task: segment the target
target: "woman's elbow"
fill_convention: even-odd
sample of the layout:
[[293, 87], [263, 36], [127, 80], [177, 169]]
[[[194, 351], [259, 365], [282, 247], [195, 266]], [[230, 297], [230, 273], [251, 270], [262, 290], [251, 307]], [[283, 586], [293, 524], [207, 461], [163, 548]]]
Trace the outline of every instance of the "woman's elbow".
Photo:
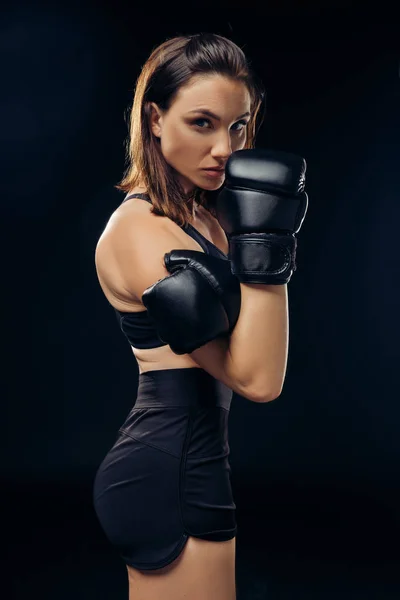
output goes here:
[[265, 403], [270, 402], [276, 399], [280, 396], [282, 390], [276, 391], [269, 391], [265, 386], [260, 388], [253, 388], [248, 396], [250, 400], [254, 402], [261, 403]]

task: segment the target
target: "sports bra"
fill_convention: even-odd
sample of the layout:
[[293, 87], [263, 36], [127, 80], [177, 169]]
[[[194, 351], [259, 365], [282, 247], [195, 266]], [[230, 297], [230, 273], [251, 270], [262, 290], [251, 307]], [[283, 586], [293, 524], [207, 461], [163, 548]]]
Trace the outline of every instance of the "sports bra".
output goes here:
[[[122, 331], [128, 340], [131, 346], [140, 349], [148, 349], [168, 345], [159, 338], [153, 321], [146, 310], [138, 312], [121, 312], [113, 307], [116, 314], [119, 325]], [[180, 226], [187, 234], [198, 242], [206, 254], [209, 254], [223, 259], [227, 259], [227, 255], [216, 246], [208, 240], [189, 223], [185, 226]], [[151, 203], [150, 197], [144, 193], [135, 193], [126, 197], [121, 204], [127, 200], [136, 197], [143, 199]]]

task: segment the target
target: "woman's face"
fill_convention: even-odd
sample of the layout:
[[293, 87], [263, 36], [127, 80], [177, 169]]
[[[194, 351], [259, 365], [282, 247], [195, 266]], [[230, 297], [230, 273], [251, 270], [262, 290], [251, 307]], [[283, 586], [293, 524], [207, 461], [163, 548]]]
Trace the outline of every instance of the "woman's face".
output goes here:
[[[190, 84], [180, 89], [168, 112], [161, 111], [156, 104], [152, 102], [151, 126], [153, 134], [160, 138], [161, 149], [165, 159], [176, 171], [186, 193], [190, 193], [196, 186], [205, 190], [216, 190], [223, 184], [225, 176], [223, 171], [213, 176], [206, 172], [205, 168], [224, 167], [231, 153], [244, 148], [246, 140], [246, 125], [250, 118], [251, 97], [245, 84], [219, 75], [199, 76], [192, 77]], [[201, 111], [208, 111], [212, 116]]]

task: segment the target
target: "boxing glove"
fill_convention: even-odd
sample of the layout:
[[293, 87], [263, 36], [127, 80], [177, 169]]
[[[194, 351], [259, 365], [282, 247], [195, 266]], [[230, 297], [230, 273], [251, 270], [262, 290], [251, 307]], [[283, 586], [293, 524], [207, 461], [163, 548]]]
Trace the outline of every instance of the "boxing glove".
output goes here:
[[233, 153], [227, 161], [225, 175], [225, 186], [216, 198], [216, 216], [227, 236], [229, 243], [229, 256], [232, 272], [242, 283], [255, 283], [275, 285], [288, 283], [296, 267], [297, 234], [301, 228], [308, 206], [308, 198], [305, 190], [306, 161], [297, 155], [264, 149], [245, 149]]
[[239, 316], [241, 301], [240, 282], [232, 274], [229, 260], [216, 257], [198, 251], [174, 249], [164, 255], [164, 265], [171, 275], [158, 281], [143, 292], [142, 301], [154, 323], [161, 340], [169, 345], [175, 354], [179, 355], [189, 353], [219, 336], [231, 333]]

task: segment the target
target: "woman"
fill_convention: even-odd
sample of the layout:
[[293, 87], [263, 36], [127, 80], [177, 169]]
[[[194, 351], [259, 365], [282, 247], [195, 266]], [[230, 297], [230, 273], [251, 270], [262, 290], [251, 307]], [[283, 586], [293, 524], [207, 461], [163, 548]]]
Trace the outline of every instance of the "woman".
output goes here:
[[229, 240], [217, 217], [216, 198], [224, 186], [225, 164], [234, 152], [253, 147], [263, 91], [252, 75], [242, 50], [228, 39], [211, 33], [171, 38], [152, 51], [137, 80], [130, 121], [129, 166], [118, 188], [128, 194], [109, 220], [96, 248], [96, 267], [101, 288], [116, 314], [140, 368], [137, 400], [97, 472], [93, 492], [94, 504], [101, 526], [127, 566], [130, 600], [179, 599], [206, 600], [233, 600], [235, 596], [235, 545], [237, 528], [231, 488], [227, 426], [232, 390], [253, 402], [266, 402], [279, 396], [286, 368], [288, 315], [286, 284], [280, 281], [238, 279], [231, 273]]

